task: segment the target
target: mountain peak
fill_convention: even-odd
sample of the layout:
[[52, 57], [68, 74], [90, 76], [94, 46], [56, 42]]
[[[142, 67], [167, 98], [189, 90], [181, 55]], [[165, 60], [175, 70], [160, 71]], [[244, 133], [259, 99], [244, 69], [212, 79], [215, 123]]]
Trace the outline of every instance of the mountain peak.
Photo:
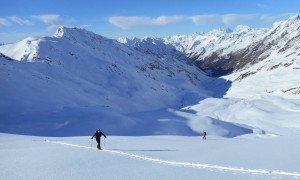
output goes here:
[[225, 28], [227, 29], [214, 29], [208, 32], [207, 34], [217, 35], [221, 35], [229, 33], [230, 33], [233, 31], [229, 28]]
[[58, 27], [58, 28], [55, 33], [54, 36], [59, 38], [63, 37], [65, 32], [66, 32], [67, 27], [63, 26], [62, 26]]
[[292, 21], [298, 20], [296, 21], [300, 20], [300, 14], [297, 14], [293, 16], [288, 20], [294, 20]]
[[239, 25], [233, 30], [236, 32], [247, 32], [251, 30], [252, 29], [248, 26], [243, 25]]
[[70, 36], [71, 34], [71, 36], [75, 34], [82, 33], [88, 33], [86, 32], [93, 33], [88, 31], [87, 30], [75, 27], [71, 27], [62, 26], [58, 27], [58, 28], [55, 33], [54, 36], [59, 38], [64, 37]]
[[68, 27], [62, 26], [58, 28], [53, 37], [67, 39], [76, 42], [86, 42], [84, 43], [91, 42], [97, 42], [95, 41], [97, 38], [97, 41], [106, 40], [108, 39], [100, 35], [94, 33], [85, 29], [74, 27]]
[[298, 14], [297, 14], [293, 16], [288, 19], [288, 20], [282, 22], [285, 24], [299, 24], [300, 20], [300, 15]]

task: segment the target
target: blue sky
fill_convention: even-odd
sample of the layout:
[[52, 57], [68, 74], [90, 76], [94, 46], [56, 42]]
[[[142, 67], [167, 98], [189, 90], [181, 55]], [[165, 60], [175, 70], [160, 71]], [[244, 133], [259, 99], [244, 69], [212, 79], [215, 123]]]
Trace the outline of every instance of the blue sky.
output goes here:
[[72, 27], [74, 26], [84, 28], [109, 38], [154, 36], [158, 37], [181, 34], [191, 34], [197, 32], [205, 32], [217, 28], [233, 28], [240, 24], [249, 26], [253, 28], [270, 27], [276, 21], [285, 20], [294, 15], [300, 13], [300, 0], [193, 0], [89, 0], [10, 0], [8, 1], [2, 1], [0, 7], [0, 41], [5, 43], [18, 41], [29, 36], [48, 36], [53, 34], [58, 26], [64, 25]]

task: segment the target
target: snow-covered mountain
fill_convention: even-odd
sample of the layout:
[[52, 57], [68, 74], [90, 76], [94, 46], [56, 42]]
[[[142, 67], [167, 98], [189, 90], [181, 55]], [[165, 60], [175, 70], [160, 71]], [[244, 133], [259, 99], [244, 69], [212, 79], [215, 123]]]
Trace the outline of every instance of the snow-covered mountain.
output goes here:
[[125, 38], [114, 40], [106, 38], [83, 29], [60, 27], [53, 37], [29, 37], [15, 44], [0, 45], [0, 92], [1, 96], [0, 111], [0, 131], [27, 134], [50, 135], [85, 135], [97, 126], [109, 130], [112, 135], [147, 135], [166, 134], [189, 135], [199, 134], [204, 130], [217, 136], [233, 137], [249, 133], [266, 133], [279, 134], [290, 129], [296, 130], [300, 128], [298, 120], [300, 116], [299, 81], [300, 58], [298, 51], [300, 32], [299, 34], [300, 21], [298, 15], [285, 21], [276, 23], [269, 29], [254, 29], [244, 26], [239, 26], [233, 30], [214, 30], [207, 33], [161, 38], [136, 38], [132, 40]]
[[[183, 54], [189, 59], [194, 61], [203, 69], [217, 69], [221, 68], [215, 64], [218, 63], [223, 59], [218, 58], [221, 57], [225, 60], [230, 59], [231, 54], [252, 44], [261, 38], [267, 31], [267, 29], [251, 29], [251, 27], [239, 25], [234, 30], [226, 29], [219, 29], [213, 30], [207, 33], [198, 33], [191, 35], [182, 35], [174, 36], [163, 38], [152, 38], [152, 45], [149, 43], [151, 38], [135, 39], [131, 40], [124, 38], [117, 39], [118, 41], [137, 48], [141, 48], [146, 52], [153, 49], [152, 46], [155, 45], [160, 44], [160, 48], [163, 45], [171, 47], [179, 52]], [[226, 70], [230, 68], [222, 68]], [[157, 54], [161, 51], [156, 51]]]
[[[239, 26], [233, 30], [216, 30], [206, 33], [162, 38], [122, 39], [112, 40], [79, 28], [59, 27], [53, 37], [30, 37], [14, 44], [0, 45], [0, 158], [0, 179], [73, 179], [140, 179], [144, 177], [150, 179], [300, 179], [299, 157], [300, 137], [300, 57], [299, 49], [300, 33], [300, 17], [296, 16], [285, 21], [276, 23], [269, 29], [251, 29], [245, 26]], [[99, 128], [108, 136], [101, 141], [102, 152], [96, 149], [95, 141], [90, 138], [94, 131]], [[207, 140], [202, 140], [202, 131], [207, 132]], [[73, 137], [52, 137], [54, 136], [75, 136]]]
[[[1, 72], [1, 131], [46, 134], [55, 132], [59, 134], [81, 134], [98, 125], [104, 128], [110, 128], [112, 134], [157, 134], [174, 133], [191, 134], [195, 133], [184, 122], [176, 121], [165, 122], [154, 119], [146, 121], [140, 118], [138, 112], [157, 111], [172, 114], [165, 109], [170, 108], [178, 108], [193, 104], [206, 97], [222, 97], [230, 85], [223, 79], [212, 79], [196, 67], [187, 63], [184, 59], [176, 59], [172, 56], [164, 57], [143, 53], [113, 40], [105, 38], [83, 29], [60, 27], [53, 37], [36, 38], [31, 37], [15, 44], [0, 46], [1, 58]], [[180, 127], [173, 130], [166, 128], [169, 124]], [[211, 91], [211, 87], [219, 87], [217, 91]], [[151, 127], [141, 128], [150, 123]]]
[[[197, 66], [214, 76], [221, 76], [231, 73], [225, 78], [234, 82], [242, 82], [243, 79], [250, 79], [254, 78], [252, 86], [257, 90], [253, 92], [249, 92], [247, 88], [238, 88], [239, 90], [251, 95], [255, 93], [288, 93], [296, 95], [299, 94], [299, 90], [297, 79], [299, 71], [300, 54], [296, 51], [300, 49], [300, 16], [298, 15], [285, 21], [277, 22], [269, 29], [252, 29], [246, 26], [238, 26], [233, 30], [228, 29], [224, 30], [213, 30], [207, 33], [199, 33], [191, 35], [173, 36], [165, 38], [150, 38], [127, 40], [129, 39], [118, 39], [121, 42], [139, 49], [143, 52], [157, 53], [162, 56], [167, 53], [154, 49], [153, 51], [153, 46], [161, 48], [158, 49], [168, 49], [172, 52], [176, 49], [179, 57], [183, 57], [195, 62]], [[264, 82], [264, 87], [258, 90], [255, 86], [257, 79]], [[272, 79], [277, 79], [276, 83], [272, 81], [268, 83], [264, 81], [265, 77]], [[277, 82], [282, 82], [291, 79], [287, 84]], [[256, 74], [256, 76], [250, 77]]]
[[[292, 97], [292, 98], [299, 97], [300, 91], [299, 83], [300, 71], [300, 54], [298, 51], [300, 48], [300, 20], [298, 15], [288, 20], [276, 23], [275, 23], [271, 29], [266, 33], [262, 39], [243, 49], [238, 51], [232, 55], [231, 64], [239, 62], [241, 64], [237, 64], [237, 68], [241, 68], [241, 70], [226, 77], [228, 79], [235, 82], [232, 90], [228, 92], [230, 95], [239, 93], [242, 96], [247, 96], [245, 91], [241, 93], [241, 89], [247, 89], [250, 94], [271, 94]], [[258, 80], [260, 85], [257, 86]]]

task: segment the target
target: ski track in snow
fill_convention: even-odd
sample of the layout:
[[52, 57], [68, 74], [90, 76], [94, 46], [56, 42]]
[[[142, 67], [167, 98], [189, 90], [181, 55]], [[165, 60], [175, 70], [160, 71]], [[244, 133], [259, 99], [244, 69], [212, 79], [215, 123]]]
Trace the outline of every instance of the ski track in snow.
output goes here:
[[[177, 166], [188, 167], [195, 168], [208, 169], [213, 170], [211, 169], [222, 171], [228, 171], [244, 173], [259, 174], [273, 175], [277, 175], [292, 176], [296, 178], [300, 178], [300, 173], [294, 172], [288, 172], [275, 170], [275, 171], [270, 170], [258, 169], [250, 169], [238, 168], [215, 165], [203, 164], [198, 163], [180, 162], [164, 160], [157, 159], [138, 155], [133, 154], [129, 153], [111, 150], [105, 150], [107, 149], [101, 151], [105, 152], [123, 156], [152, 162], [162, 164]], [[99, 151], [95, 148], [85, 146], [73, 144], [62, 142], [50, 140], [46, 140], [46, 142], [52, 143], [69, 146], [88, 149], [96, 150]]]

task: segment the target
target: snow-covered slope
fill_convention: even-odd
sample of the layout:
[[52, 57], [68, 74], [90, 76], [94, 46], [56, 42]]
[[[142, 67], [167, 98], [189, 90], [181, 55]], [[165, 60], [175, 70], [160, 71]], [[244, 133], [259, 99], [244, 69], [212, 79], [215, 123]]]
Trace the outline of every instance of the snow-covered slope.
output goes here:
[[[167, 46], [180, 52], [190, 59], [196, 61], [199, 66], [203, 69], [210, 69], [219, 70], [217, 69], [236, 71], [246, 68], [251, 65], [264, 60], [272, 54], [277, 53], [282, 54], [283, 52], [287, 56], [295, 55], [299, 45], [299, 22], [300, 24], [299, 15], [297, 15], [285, 21], [277, 22], [269, 29], [252, 29], [249, 27], [240, 25], [233, 30], [228, 29], [224, 30], [220, 29], [211, 31], [207, 33], [198, 33], [191, 35], [186, 35], [172, 36], [164, 38], [147, 38], [130, 40], [125, 38], [120, 38], [118, 41], [125, 44], [136, 47], [138, 49], [142, 47], [143, 52], [151, 51], [153, 45], [159, 45], [160, 49], [166, 48], [161, 45]], [[163, 54], [159, 50], [154, 53]]]
[[[215, 65], [219, 63], [219, 61], [224, 59], [226, 60], [231, 58], [231, 54], [248, 46], [261, 39], [268, 30], [269, 29], [252, 29], [249, 27], [240, 25], [233, 30], [229, 29], [221, 30], [223, 29], [218, 29], [205, 33], [198, 33], [191, 35], [184, 35], [172, 36], [164, 38], [152, 38], [152, 45], [149, 43], [151, 38], [135, 39], [131, 40], [124, 38], [117, 39], [120, 42], [138, 48], [143, 47], [144, 51], [151, 50], [153, 45], [161, 44], [160, 45], [161, 48], [163, 44], [177, 50], [187, 58], [194, 61], [203, 69], [217, 69], [221, 67]], [[158, 53], [161, 51], [156, 51], [154, 52]], [[226, 68], [228, 69], [232, 67]]]
[[[235, 53], [231, 56], [237, 58], [233, 61], [229, 61], [228, 64], [232, 63], [236, 67], [240, 66], [241, 69], [237, 68], [232, 74], [222, 77], [233, 83], [227, 92], [224, 99], [207, 99], [192, 107], [198, 114], [197, 118], [207, 117], [233, 123], [233, 122], [256, 127], [264, 131], [274, 133], [283, 134], [289, 131], [300, 129], [300, 85], [300, 55], [298, 52], [300, 41], [300, 20], [298, 15], [285, 21], [275, 23], [271, 29], [269, 29], [262, 39]], [[251, 128], [256, 132], [255, 128]]]
[[[180, 52], [184, 53], [187, 58], [194, 60], [203, 69], [213, 69], [213, 75], [221, 75], [225, 73], [231, 73], [222, 77], [233, 83], [232, 84], [223, 99], [210, 98], [202, 101], [197, 105], [186, 108], [198, 112], [196, 114], [186, 113], [178, 113], [190, 120], [190, 124], [199, 129], [209, 129], [205, 124], [214, 124], [213, 129], [209, 130], [216, 134], [230, 136], [230, 132], [220, 130], [224, 127], [229, 125], [231, 130], [236, 128], [232, 125], [239, 124], [247, 129], [234, 130], [235, 135], [240, 133], [242, 134], [250, 129], [254, 132], [263, 132], [282, 133], [288, 129], [300, 129], [299, 123], [300, 113], [299, 109], [300, 105], [299, 97], [300, 91], [299, 80], [300, 74], [300, 56], [298, 52], [300, 41], [300, 21], [299, 15], [291, 18], [285, 21], [275, 23], [270, 29], [254, 29], [244, 26], [239, 26], [233, 30], [216, 30], [206, 33], [200, 33], [192, 35], [178, 36], [174, 36], [166, 38], [160, 38], [161, 43], [155, 43], [159, 38], [153, 38], [152, 45], [158, 44], [172, 47]], [[149, 41], [135, 39], [119, 41], [139, 49], [145, 51], [146, 47], [153, 47], [148, 43], [152, 41]], [[226, 122], [234, 124], [227, 125]], [[218, 132], [214, 130], [220, 128]]]
[[52, 137], [39, 137], [4, 134], [0, 134], [0, 155], [1, 159], [0, 164], [1, 169], [0, 174], [2, 180], [37, 179], [51, 180], [54, 179], [70, 179], [74, 180], [87, 179], [93, 180], [102, 179], [117, 179], [132, 180], [147, 179], [151, 180], [162, 179], [185, 179], [194, 180], [203, 179], [254, 180], [289, 179], [294, 180], [300, 178], [299, 155], [300, 139], [300, 133], [297, 132], [284, 137], [274, 137], [265, 135], [261, 136], [251, 135], [228, 139], [214, 136], [208, 136], [207, 140], [203, 141], [200, 137], [176, 136], [152, 136], [146, 137], [108, 136], [102, 143], [103, 151], [96, 150], [95, 143], [91, 144], [90, 136], [56, 138]]
[[[251, 96], [258, 93], [274, 93], [278, 95], [291, 94], [298, 95], [300, 90], [298, 83], [300, 58], [300, 54], [297, 52], [300, 48], [300, 14], [285, 21], [277, 22], [269, 29], [252, 29], [246, 26], [238, 26], [233, 30], [213, 30], [207, 33], [200, 33], [192, 35], [173, 36], [165, 38], [150, 38], [127, 40], [129, 39], [119, 39], [119, 42], [132, 46], [144, 52], [149, 52], [158, 54], [162, 56], [171, 52], [165, 51], [158, 51], [169, 47], [170, 51], [177, 52], [177, 57], [181, 57], [186, 59], [193, 60], [203, 69], [211, 69], [215, 70], [213, 75], [231, 74], [225, 78], [234, 82], [232, 89], [236, 89], [234, 93], [240, 92]], [[258, 87], [254, 85], [257, 81], [261, 82], [262, 86]], [[242, 84], [248, 84], [247, 87], [240, 87]], [[250, 84], [246, 83], [251, 80]], [[154, 45], [157, 49], [153, 49]]]
[[185, 53], [189, 57], [195, 60], [200, 61], [216, 53], [220, 56], [229, 54], [243, 48], [261, 38], [261, 35], [265, 33], [267, 29], [252, 29], [247, 26], [243, 26], [239, 25], [233, 30], [228, 29], [224, 30], [220, 29], [211, 31], [207, 33], [198, 33], [193, 35], [177, 36], [172, 36], [164, 39], [166, 43], [172, 44], [180, 51]]
[[[300, 91], [300, 54], [298, 51], [300, 48], [300, 16], [295, 16], [286, 21], [275, 23], [271, 29], [266, 34], [263, 39], [236, 53], [239, 58], [243, 57], [246, 65], [243, 69], [227, 76], [226, 79], [233, 81], [232, 89], [228, 92], [228, 96], [251, 96], [259, 94], [270, 94], [293, 98], [299, 97]], [[259, 86], [256, 85], [259, 81]]]
[[[136, 113], [150, 111], [171, 114], [166, 108], [178, 108], [193, 104], [206, 97], [222, 97], [231, 84], [222, 79], [213, 79], [207, 76], [195, 66], [187, 64], [183, 59], [179, 60], [172, 57], [160, 57], [150, 54], [146, 54], [124, 45], [114, 40], [108, 39], [83, 29], [62, 27], [57, 30], [54, 37], [34, 38], [28, 38], [16, 44], [0, 46], [0, 52], [4, 54], [0, 60], [1, 101], [0, 108], [1, 119], [0, 127], [3, 132], [19, 132], [29, 134], [85, 134], [96, 126], [100, 126], [111, 129], [111, 134], [138, 134], [142, 135], [157, 134], [195, 134], [193, 130], [187, 126], [185, 121], [176, 121], [162, 122], [157, 119], [150, 119], [146, 121]], [[219, 86], [218, 91], [210, 91], [212, 86]], [[179, 128], [168, 129], [168, 125]], [[14, 61], [5, 59], [10, 56]]]
[[[216, 30], [206, 33], [200, 33], [188, 36], [177, 36], [162, 38], [123, 39], [111, 40], [83, 29], [60, 27], [53, 37], [28, 38], [18, 43], [0, 46], [0, 91], [1, 95], [0, 110], [0, 131], [5, 132], [42, 135], [84, 135], [99, 126], [110, 131], [110, 134], [121, 135], [154, 135], [161, 134], [194, 135], [207, 131], [211, 134], [226, 137], [234, 137], [249, 133], [268, 134], [283, 134], [300, 129], [298, 121], [300, 117], [299, 80], [300, 59], [299, 50], [300, 24], [299, 15], [284, 21], [276, 23], [269, 29], [251, 29], [245, 26], [239, 26], [233, 30]], [[220, 73], [231, 73], [218, 78], [210, 77], [194, 65], [198, 65], [203, 69], [224, 70]]]
[[300, 129], [300, 85], [300, 54], [298, 53], [300, 41], [300, 20], [298, 15], [285, 21], [275, 23], [266, 33], [261, 40], [257, 41], [243, 49], [237, 51], [231, 55], [232, 59], [222, 61], [229, 64], [226, 65], [236, 70], [232, 74], [222, 77], [233, 83], [227, 92], [224, 99], [208, 99], [203, 101], [199, 104], [192, 107], [198, 112], [199, 116], [209, 117], [227, 122], [233, 122], [256, 127], [268, 132], [283, 134], [294, 129]]
[[[239, 26], [234, 30], [218, 30], [186, 36], [176, 36], [165, 38], [121, 39], [111, 40], [83, 29], [60, 27], [53, 37], [30, 37], [15, 44], [0, 45], [0, 175], [1, 179], [94, 179], [300, 179], [299, 163], [300, 113], [300, 44], [300, 17], [296, 16], [285, 21], [275, 23], [272, 28], [254, 30], [244, 26]], [[104, 150], [100, 152], [94, 148], [96, 143], [90, 138], [96, 128], [101, 128], [108, 138], [101, 142]], [[212, 75], [217, 76], [225, 72], [230, 74], [216, 78], [210, 77], [194, 65], [212, 70]], [[203, 141], [201, 135], [204, 130], [208, 133], [207, 140]], [[45, 137], [13, 135], [5, 133], [37, 135]], [[81, 135], [74, 137], [52, 137], [55, 136], [74, 136]]]
[[29, 61], [33, 59], [36, 55], [38, 49], [38, 45], [41, 40], [39, 38], [35, 37], [29, 37], [15, 44], [9, 44], [0, 46], [0, 52], [5, 52], [5, 55], [16, 60], [22, 61], [23, 60], [27, 60]]

